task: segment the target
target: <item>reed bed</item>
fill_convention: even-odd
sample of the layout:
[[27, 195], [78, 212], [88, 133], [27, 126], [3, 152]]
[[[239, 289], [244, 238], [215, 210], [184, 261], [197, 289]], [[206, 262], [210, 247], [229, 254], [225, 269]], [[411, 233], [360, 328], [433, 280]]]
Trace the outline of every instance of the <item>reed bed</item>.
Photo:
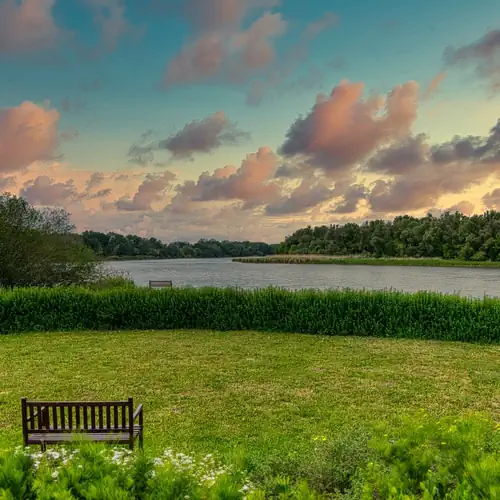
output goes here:
[[396, 266], [438, 267], [465, 267], [500, 268], [500, 262], [484, 261], [468, 261], [452, 259], [448, 260], [436, 258], [383, 258], [356, 256], [338, 256], [316, 255], [291, 255], [276, 255], [264, 257], [245, 257], [233, 258], [232, 261], [242, 263], [275, 264], [325, 264], [348, 265]]
[[339, 291], [319, 291], [307, 290], [296, 292], [272, 288], [251, 291], [247, 290], [211, 288], [178, 288], [158, 290], [127, 288], [96, 291], [85, 289], [74, 288], [70, 289], [27, 289], [0, 293], [0, 332], [4, 334], [34, 331], [205, 329], [222, 331], [237, 330], [253, 330], [267, 332], [283, 332], [334, 335], [413, 338], [489, 343], [497, 343], [500, 339], [500, 299], [472, 299], [424, 292], [411, 294], [397, 292]]

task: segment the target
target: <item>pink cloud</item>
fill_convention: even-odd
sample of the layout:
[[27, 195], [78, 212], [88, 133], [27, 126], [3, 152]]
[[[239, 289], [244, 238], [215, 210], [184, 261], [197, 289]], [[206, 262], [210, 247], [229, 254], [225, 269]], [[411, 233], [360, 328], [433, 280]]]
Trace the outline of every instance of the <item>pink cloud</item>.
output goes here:
[[64, 205], [73, 200], [77, 197], [77, 190], [73, 180], [70, 179], [65, 182], [56, 182], [48, 176], [41, 175], [32, 180], [26, 182], [20, 192], [20, 196], [24, 198], [30, 203], [34, 205], [50, 206], [57, 205]]
[[427, 99], [433, 96], [437, 91], [444, 80], [447, 76], [446, 72], [441, 72], [431, 81], [423, 93], [422, 99]]
[[410, 82], [393, 88], [387, 97], [376, 95], [363, 99], [364, 84], [360, 83], [352, 83], [344, 81], [332, 90], [330, 96], [319, 95], [315, 105], [307, 116], [298, 118], [290, 128], [280, 151], [283, 155], [290, 157], [299, 155], [308, 157], [314, 165], [321, 168], [328, 173], [341, 173], [375, 152], [377, 148], [407, 134], [416, 118], [418, 105], [418, 83]]
[[57, 110], [39, 106], [31, 102], [27, 101], [16, 107], [0, 109], [0, 172], [4, 173], [22, 170], [34, 162], [52, 159], [58, 143], [57, 127], [59, 116]]
[[52, 14], [52, 10], [55, 4], [55, 0], [24, 0], [19, 3], [17, 0], [4, 0], [0, 5], [0, 55], [5, 54], [13, 55], [51, 49], [55, 47], [61, 35], [61, 31], [56, 25]]
[[202, 173], [196, 181], [188, 181], [178, 187], [178, 194], [173, 198], [171, 208], [179, 212], [184, 211], [186, 206], [190, 206], [194, 202], [221, 201], [236, 200], [244, 203], [244, 207], [251, 208], [277, 199], [280, 194], [280, 187], [276, 182], [272, 181], [279, 163], [279, 159], [269, 147], [261, 147], [257, 152], [247, 155], [238, 169], [232, 166], [216, 169], [212, 175], [207, 172]]
[[284, 34], [287, 25], [279, 13], [266, 13], [257, 20], [245, 31], [236, 35], [233, 42], [233, 47], [241, 53], [241, 57], [242, 67], [251, 70], [259, 69], [268, 66], [275, 58], [275, 52], [271, 43], [272, 39], [280, 36]]
[[252, 73], [270, 65], [275, 58], [273, 39], [284, 34], [287, 24], [278, 13], [265, 12], [248, 27], [244, 29], [243, 22], [248, 13], [253, 9], [270, 8], [277, 3], [272, 0], [207, 0], [203, 3], [191, 1], [187, 1], [181, 11], [193, 28], [191, 40], [183, 46], [180, 52], [169, 61], [162, 81], [164, 88], [185, 83], [193, 83], [208, 79], [219, 78], [232, 82], [246, 81]]
[[167, 87], [183, 83], [193, 83], [203, 79], [215, 76], [220, 70], [227, 55], [227, 50], [220, 35], [210, 34], [197, 39], [192, 43], [183, 47], [180, 53], [169, 62], [163, 81], [164, 86]]
[[[240, 131], [235, 122], [231, 122], [223, 112], [219, 111], [201, 120], [195, 120], [188, 123], [177, 132], [164, 139], [144, 144], [134, 144], [130, 147], [128, 155], [132, 163], [144, 166], [154, 161], [154, 153], [162, 151], [167, 152], [171, 155], [171, 159], [177, 159], [192, 160], [194, 154], [208, 154], [223, 146], [236, 145], [250, 137], [248, 133]], [[151, 135], [148, 131], [142, 137], [147, 139]]]
[[161, 175], [148, 174], [144, 180], [139, 186], [135, 194], [131, 199], [123, 198], [119, 199], [116, 203], [116, 208], [121, 211], [151, 211], [153, 203], [161, 200], [164, 196], [167, 189], [171, 186], [171, 181], [175, 180], [175, 174], [167, 170]]
[[201, 2], [198, 0], [185, 0], [183, 3], [182, 13], [188, 20], [193, 27], [196, 33], [223, 31], [233, 31], [239, 29], [246, 15], [253, 9], [269, 9], [279, 4], [279, 0], [205, 0]]
[[95, 24], [100, 27], [101, 35], [101, 41], [104, 51], [110, 51], [116, 49], [118, 43], [122, 37], [129, 35], [141, 35], [143, 30], [133, 25], [126, 17], [126, 8], [124, 0], [85, 0], [87, 4], [92, 10]]
[[259, 105], [270, 90], [280, 91], [280, 95], [287, 90], [294, 90], [303, 88], [309, 89], [319, 85], [322, 81], [326, 71], [316, 67], [310, 67], [307, 71], [308, 74], [299, 78], [296, 82], [292, 82], [285, 85], [286, 80], [290, 77], [300, 64], [306, 60], [309, 50], [310, 43], [321, 35], [320, 34], [337, 25], [339, 21], [338, 16], [331, 12], [325, 12], [321, 17], [314, 21], [308, 23], [300, 35], [299, 40], [290, 47], [285, 53], [283, 57], [274, 64], [270, 73], [258, 79], [254, 79], [247, 90], [247, 97], [246, 101], [248, 105], [255, 106]]

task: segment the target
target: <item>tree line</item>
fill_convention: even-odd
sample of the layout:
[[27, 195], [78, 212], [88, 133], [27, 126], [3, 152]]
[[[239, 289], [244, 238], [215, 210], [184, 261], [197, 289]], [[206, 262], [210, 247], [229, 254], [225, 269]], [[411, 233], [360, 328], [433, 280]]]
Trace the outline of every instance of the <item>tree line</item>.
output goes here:
[[65, 286], [70, 285], [81, 285], [102, 287], [125, 278], [105, 266], [101, 262], [107, 258], [170, 258], [263, 256], [275, 253], [275, 246], [266, 243], [207, 240], [202, 239], [195, 243], [177, 242], [166, 244], [154, 238], [144, 238], [133, 235], [126, 236], [115, 233], [103, 233], [92, 231], [77, 234], [68, 212], [59, 208], [40, 208], [32, 206], [23, 198], [6, 193], [0, 195], [0, 288]]
[[368, 221], [361, 224], [351, 223], [340, 225], [326, 225], [299, 229], [285, 239], [277, 248], [278, 254], [306, 254], [351, 255], [361, 254], [378, 257], [441, 258], [480, 261], [500, 261], [500, 212], [488, 211], [479, 215], [467, 216], [457, 212], [446, 212], [437, 217], [430, 214], [421, 218], [405, 215], [395, 217], [392, 221], [378, 220]]
[[277, 246], [261, 242], [217, 240], [213, 239], [200, 239], [197, 243], [179, 242], [164, 243], [156, 238], [145, 238], [134, 235], [123, 235], [113, 232], [105, 233], [93, 231], [82, 232], [83, 243], [91, 249], [97, 256], [107, 259], [137, 259], [141, 258], [158, 259], [201, 258], [241, 257], [252, 256], [264, 256], [274, 254]]

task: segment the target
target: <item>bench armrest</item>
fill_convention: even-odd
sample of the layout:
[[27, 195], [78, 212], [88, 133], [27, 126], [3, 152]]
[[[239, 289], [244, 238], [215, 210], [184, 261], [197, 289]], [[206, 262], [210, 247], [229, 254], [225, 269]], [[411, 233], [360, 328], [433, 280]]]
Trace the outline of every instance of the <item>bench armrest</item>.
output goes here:
[[133, 415], [133, 421], [135, 421], [138, 417], [142, 415], [143, 410], [143, 406], [144, 405], [140, 404], [135, 411]]

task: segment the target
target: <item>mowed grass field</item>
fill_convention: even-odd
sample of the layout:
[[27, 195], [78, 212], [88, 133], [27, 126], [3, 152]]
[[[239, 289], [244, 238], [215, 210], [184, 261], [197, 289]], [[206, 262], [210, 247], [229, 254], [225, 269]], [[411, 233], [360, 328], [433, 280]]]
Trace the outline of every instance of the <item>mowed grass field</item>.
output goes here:
[[401, 417], [424, 408], [437, 415], [456, 415], [476, 410], [497, 417], [500, 411], [500, 347], [442, 342], [237, 332], [184, 331], [138, 332], [49, 333], [0, 336], [0, 449], [21, 444], [20, 398], [59, 400], [114, 400], [131, 396], [145, 407], [145, 450], [157, 454], [167, 447], [186, 452], [228, 452], [236, 447], [252, 452], [295, 453], [312, 446], [317, 436], [333, 436], [354, 425], [371, 425], [379, 419], [397, 423]]

